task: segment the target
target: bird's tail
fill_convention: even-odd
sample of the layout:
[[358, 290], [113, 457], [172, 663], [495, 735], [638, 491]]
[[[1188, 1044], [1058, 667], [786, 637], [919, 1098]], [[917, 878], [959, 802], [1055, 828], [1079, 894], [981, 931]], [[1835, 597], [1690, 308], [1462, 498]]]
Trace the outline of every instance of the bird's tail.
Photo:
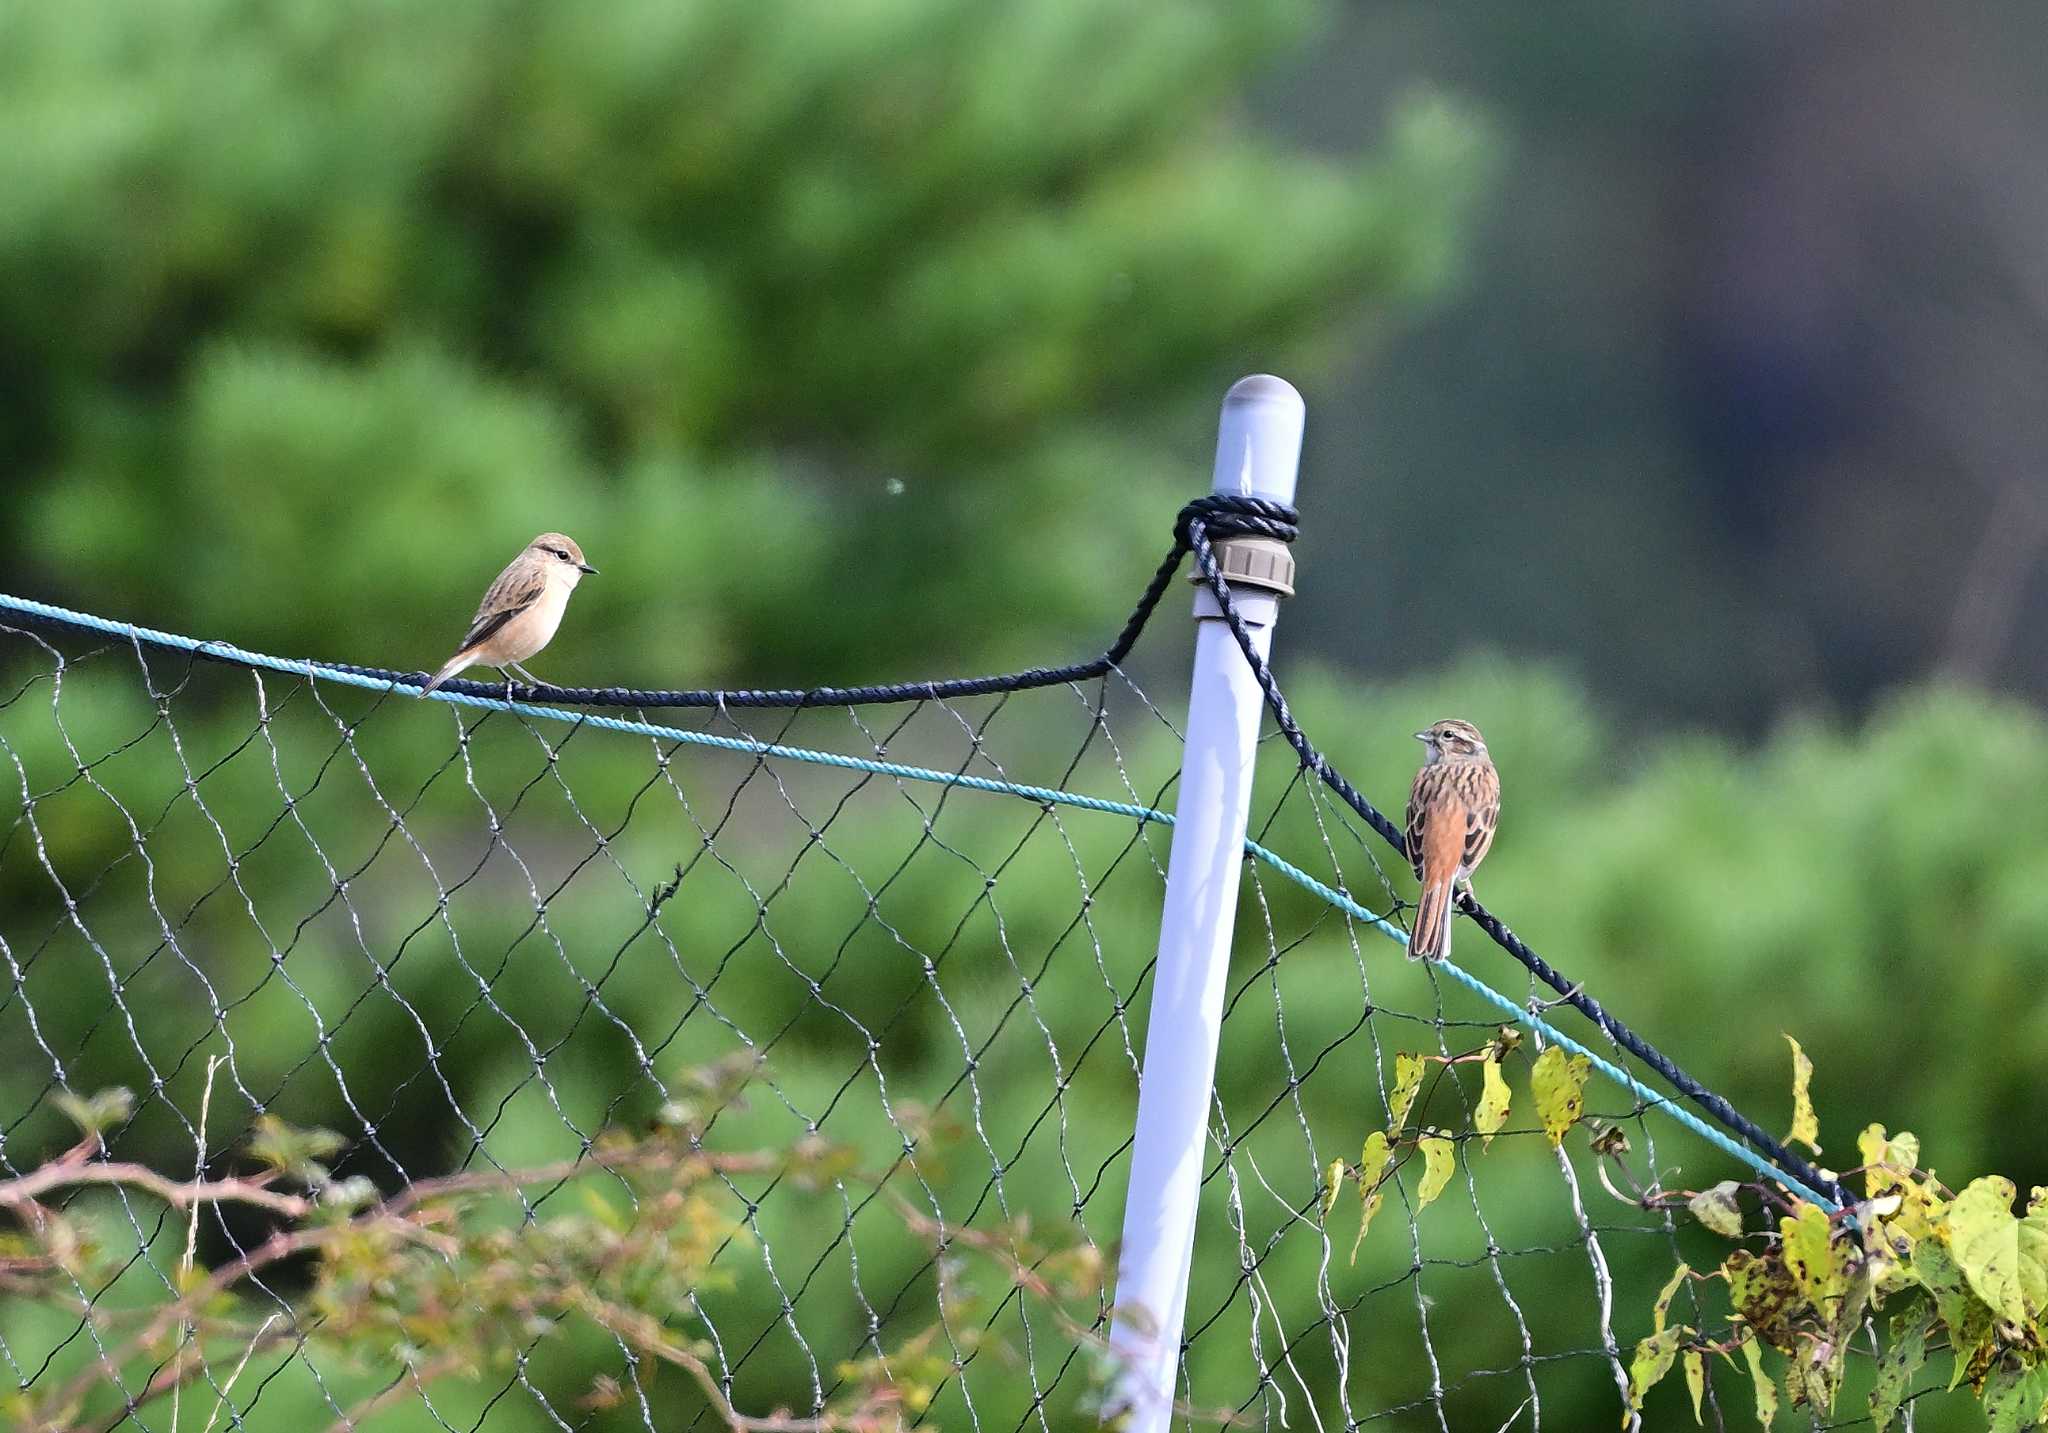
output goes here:
[[432, 693], [445, 682], [473, 664], [475, 660], [473, 655], [466, 653], [457, 653], [440, 668], [421, 689], [422, 695]]
[[1455, 884], [1451, 879], [1445, 879], [1424, 888], [1418, 905], [1408, 949], [1409, 956], [1415, 959], [1440, 960], [1448, 957], [1451, 942], [1450, 923], [1451, 913], [1451, 899]]

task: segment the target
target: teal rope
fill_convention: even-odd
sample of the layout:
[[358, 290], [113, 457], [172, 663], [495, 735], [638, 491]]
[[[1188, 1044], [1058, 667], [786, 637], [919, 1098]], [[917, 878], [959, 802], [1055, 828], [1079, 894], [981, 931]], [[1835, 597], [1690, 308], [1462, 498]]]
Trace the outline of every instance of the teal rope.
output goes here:
[[[1046, 806], [1064, 806], [1170, 827], [1173, 815], [1143, 806], [1049, 788], [738, 737], [723, 737], [654, 723], [440, 690], [426, 695], [427, 699], [739, 753], [762, 759], [779, 759], [1021, 798]], [[1562, 1033], [1554, 1025], [1447, 960], [1435, 966], [1518, 1023], [1572, 1053], [1585, 1055], [1594, 1069], [1632, 1095], [1752, 1169], [1833, 1213], [1839, 1206], [1583, 1044]], [[0, 593], [0, 608], [137, 642], [228, 660], [237, 664], [386, 693], [418, 694], [417, 687], [305, 661], [249, 652], [230, 643], [196, 639]], [[1326, 903], [1405, 946], [1408, 933], [1250, 838], [1244, 842], [1247, 854]]]
[[[506, 712], [756, 756], [790, 760], [1025, 798], [1039, 803], [1064, 805], [1143, 821], [1171, 824], [1171, 816], [1144, 807], [1065, 791], [761, 741], [743, 737], [725, 737], [641, 721], [437, 690], [427, 699], [458, 705]], [[237, 664], [386, 693], [402, 692], [412, 699], [420, 694], [417, 686], [362, 675], [313, 662], [254, 653], [222, 641], [204, 641], [90, 615], [0, 593], [0, 608], [172, 649], [226, 659]]]
[[[1432, 965], [1519, 1023], [1571, 1053], [1587, 1056], [1591, 1067], [1632, 1094], [1643, 1105], [1654, 1108], [1764, 1176], [1779, 1183], [1833, 1214], [1841, 1206], [1809, 1187], [1670, 1098], [1652, 1090], [1622, 1068], [1558, 1030], [1555, 1026], [1446, 959]], [[1405, 946], [1408, 933], [1278, 856], [1248, 840], [1247, 850], [1277, 872], [1352, 917], [1370, 925]]]

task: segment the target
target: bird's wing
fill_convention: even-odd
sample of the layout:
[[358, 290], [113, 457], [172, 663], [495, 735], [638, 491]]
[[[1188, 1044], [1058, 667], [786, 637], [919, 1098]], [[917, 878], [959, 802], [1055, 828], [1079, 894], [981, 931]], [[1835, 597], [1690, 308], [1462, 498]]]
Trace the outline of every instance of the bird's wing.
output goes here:
[[1406, 855], [1418, 878], [1422, 872], [1422, 850], [1423, 820], [1428, 798], [1426, 783], [1430, 769], [1426, 767], [1418, 775], [1412, 787], [1406, 811], [1404, 833]]
[[1498, 808], [1496, 804], [1480, 809], [1468, 809], [1462, 854], [1462, 865], [1468, 873], [1475, 869], [1490, 849], [1496, 830]]
[[1458, 786], [1465, 808], [1465, 828], [1461, 864], [1468, 873], [1475, 869], [1488, 852], [1496, 831], [1499, 808], [1499, 783], [1497, 774], [1490, 765], [1475, 765]]
[[487, 591], [473, 619], [471, 628], [458, 647], [458, 653], [467, 651], [486, 640], [512, 619], [535, 604], [545, 592], [546, 577], [544, 572], [522, 561], [515, 561], [502, 571]]

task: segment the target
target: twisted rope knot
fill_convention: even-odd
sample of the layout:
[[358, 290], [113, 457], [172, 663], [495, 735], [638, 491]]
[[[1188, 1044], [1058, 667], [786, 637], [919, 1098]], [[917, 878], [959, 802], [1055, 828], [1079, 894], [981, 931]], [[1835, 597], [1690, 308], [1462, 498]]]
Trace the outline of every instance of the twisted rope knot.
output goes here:
[[1191, 525], [1199, 521], [1205, 534], [1212, 542], [1239, 536], [1261, 537], [1292, 544], [1298, 536], [1298, 512], [1292, 505], [1274, 500], [1244, 495], [1210, 494], [1189, 502], [1178, 513], [1174, 530], [1177, 543], [1184, 548], [1192, 546]]

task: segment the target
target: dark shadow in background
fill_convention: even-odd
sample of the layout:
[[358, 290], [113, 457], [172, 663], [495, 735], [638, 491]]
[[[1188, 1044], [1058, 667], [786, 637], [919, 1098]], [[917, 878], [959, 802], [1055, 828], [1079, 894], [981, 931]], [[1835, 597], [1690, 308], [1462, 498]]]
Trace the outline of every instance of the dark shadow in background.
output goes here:
[[1788, 706], [1856, 713], [1885, 687], [1938, 674], [2036, 698], [2048, 695], [2048, 586], [2040, 573], [2048, 545], [2048, 246], [2048, 179], [2037, 159], [2048, 124], [2048, 16], [2014, 3], [1980, 7], [1721, 4], [1622, 20], [1602, 6], [1351, 6], [1303, 66], [1266, 90], [1264, 116], [1286, 134], [1341, 152], [1369, 144], [1390, 91], [1431, 83], [1487, 106], [1503, 161], [1461, 294], [1354, 365], [1352, 378], [1311, 393], [1304, 594], [1292, 627], [1333, 659], [1372, 673], [1430, 667], [1464, 647], [1553, 655], [1583, 676], [1612, 710], [1753, 734]]

